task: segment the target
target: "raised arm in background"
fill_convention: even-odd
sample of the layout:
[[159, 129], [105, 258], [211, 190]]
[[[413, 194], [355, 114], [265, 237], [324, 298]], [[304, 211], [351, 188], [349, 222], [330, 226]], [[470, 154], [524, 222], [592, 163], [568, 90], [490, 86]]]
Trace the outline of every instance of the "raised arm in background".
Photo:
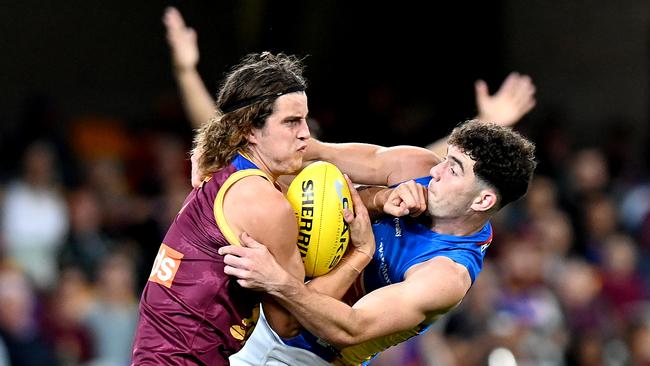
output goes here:
[[[478, 80], [475, 84], [476, 103], [478, 111], [477, 119], [484, 122], [491, 122], [500, 125], [509, 127], [514, 125], [536, 105], [535, 94], [536, 89], [531, 79], [528, 75], [523, 75], [516, 72], [511, 72], [506, 78], [497, 92], [492, 95], [489, 94], [487, 84], [482, 80]], [[428, 145], [427, 148], [434, 152], [441, 157], [446, 156], [447, 142], [447, 136]]]
[[193, 128], [197, 129], [217, 113], [213, 100], [197, 70], [199, 55], [196, 32], [185, 24], [183, 17], [175, 7], [167, 7], [163, 17], [163, 22], [167, 31], [166, 37], [169, 45], [172, 59], [173, 73], [179, 88], [184, 108]]

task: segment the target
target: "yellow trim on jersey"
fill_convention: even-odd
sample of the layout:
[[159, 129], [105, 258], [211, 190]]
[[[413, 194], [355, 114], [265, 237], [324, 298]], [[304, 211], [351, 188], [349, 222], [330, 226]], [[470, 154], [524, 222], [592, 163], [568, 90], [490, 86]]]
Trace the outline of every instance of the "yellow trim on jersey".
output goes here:
[[421, 323], [416, 326], [406, 330], [375, 338], [356, 345], [350, 346], [342, 349], [337, 359], [332, 362], [333, 365], [340, 366], [357, 366], [371, 359], [378, 353], [392, 346], [396, 345], [422, 333], [427, 327], [437, 319], [437, 315], [430, 315]]
[[219, 190], [215, 199], [213, 207], [213, 211], [217, 225], [225, 238], [231, 245], [241, 246], [239, 239], [233, 232], [228, 224], [223, 211], [223, 203], [225, 194], [232, 185], [242, 179], [249, 176], [260, 176], [268, 180], [272, 184], [270, 178], [262, 171], [258, 169], [243, 169], [245, 170], [240, 170], [230, 175]]
[[252, 159], [251, 158], [247, 153], [242, 150], [238, 150], [238, 154], [242, 156], [248, 160], [252, 162]]

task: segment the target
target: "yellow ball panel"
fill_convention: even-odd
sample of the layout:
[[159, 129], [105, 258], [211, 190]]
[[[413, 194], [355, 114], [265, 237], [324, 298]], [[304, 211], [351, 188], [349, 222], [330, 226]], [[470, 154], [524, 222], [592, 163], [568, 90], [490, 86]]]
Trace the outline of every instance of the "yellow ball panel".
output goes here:
[[350, 192], [343, 175], [335, 165], [327, 162], [314, 162], [302, 170], [295, 178], [290, 185], [287, 194], [287, 198], [293, 208], [297, 218], [299, 229], [297, 243], [305, 268], [307, 277], [316, 277], [327, 273], [339, 262], [345, 251], [349, 242], [349, 228], [343, 217], [343, 207], [352, 207]]

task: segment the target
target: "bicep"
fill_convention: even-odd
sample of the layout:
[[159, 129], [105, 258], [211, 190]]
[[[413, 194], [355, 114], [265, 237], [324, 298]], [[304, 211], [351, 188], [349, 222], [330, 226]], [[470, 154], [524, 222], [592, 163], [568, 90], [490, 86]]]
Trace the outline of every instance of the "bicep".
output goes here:
[[282, 194], [267, 182], [258, 177], [243, 178], [248, 181], [235, 184], [226, 195], [224, 202], [224, 210], [235, 234], [239, 236], [243, 232], [249, 234], [252, 238], [265, 245], [280, 265], [293, 275], [302, 278], [304, 271], [296, 243], [298, 232], [298, 227], [295, 216], [291, 207]]
[[418, 293], [413, 291], [412, 286], [403, 282], [397, 284], [389, 285], [373, 291], [364, 296], [352, 306], [353, 312], [358, 319], [359, 329], [360, 334], [358, 334], [354, 343], [358, 343], [372, 339], [406, 330], [414, 327], [424, 321], [426, 315], [418, 304], [417, 297]]
[[[280, 266], [292, 275], [302, 280], [304, 276], [304, 268], [297, 248], [296, 241], [298, 230], [297, 223], [293, 211], [283, 195], [266, 181], [259, 177], [248, 177], [237, 183], [228, 191], [224, 200], [224, 211], [235, 235], [239, 236], [243, 232], [248, 233], [252, 238], [266, 246]], [[268, 297], [264, 298], [264, 308], [267, 319], [272, 328], [281, 336], [288, 337], [294, 336], [299, 326], [293, 317], [288, 312]]]
[[409, 273], [404, 281], [375, 290], [361, 298], [352, 308], [362, 317], [365, 328], [363, 339], [369, 339], [411, 329], [417, 326], [427, 319], [432, 320], [453, 308], [461, 301], [470, 285], [469, 276], [456, 264], [447, 259], [434, 259], [432, 262], [415, 269]]
[[245, 229], [251, 237], [264, 244], [268, 249], [280, 265], [291, 274], [299, 278], [304, 278], [304, 269], [296, 243], [298, 232], [298, 228], [294, 213], [286, 200], [279, 201], [269, 210], [270, 201], [266, 203], [267, 209], [257, 212], [251, 216], [255, 216], [245, 225]]

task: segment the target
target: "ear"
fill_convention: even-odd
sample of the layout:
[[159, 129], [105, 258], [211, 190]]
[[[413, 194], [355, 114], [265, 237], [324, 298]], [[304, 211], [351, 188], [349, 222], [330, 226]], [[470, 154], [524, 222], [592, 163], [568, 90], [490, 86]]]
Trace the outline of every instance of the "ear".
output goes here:
[[470, 208], [476, 211], [484, 212], [489, 210], [496, 205], [498, 197], [496, 193], [491, 189], [482, 189], [479, 193], [474, 199]]
[[246, 138], [249, 144], [256, 144], [258, 143], [256, 133], [255, 133], [257, 130], [253, 128], [247, 135]]

